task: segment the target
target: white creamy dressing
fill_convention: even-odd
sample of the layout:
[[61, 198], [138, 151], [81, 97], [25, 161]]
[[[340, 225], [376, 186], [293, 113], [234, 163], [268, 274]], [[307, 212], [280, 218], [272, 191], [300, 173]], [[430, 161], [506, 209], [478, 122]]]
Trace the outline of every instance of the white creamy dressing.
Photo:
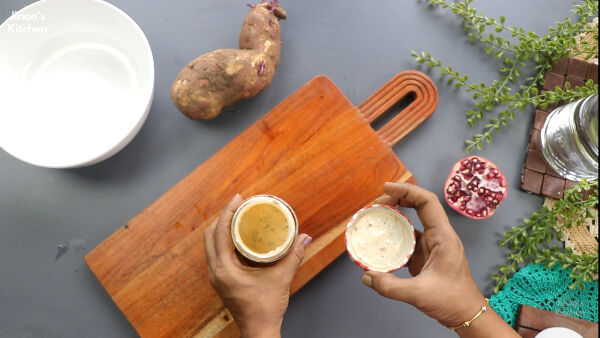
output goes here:
[[400, 265], [409, 252], [413, 247], [414, 238], [410, 229], [410, 225], [398, 214], [392, 210], [380, 208], [368, 209], [357, 218], [350, 231], [350, 244], [354, 253], [362, 262], [375, 269], [384, 270], [394, 266]]

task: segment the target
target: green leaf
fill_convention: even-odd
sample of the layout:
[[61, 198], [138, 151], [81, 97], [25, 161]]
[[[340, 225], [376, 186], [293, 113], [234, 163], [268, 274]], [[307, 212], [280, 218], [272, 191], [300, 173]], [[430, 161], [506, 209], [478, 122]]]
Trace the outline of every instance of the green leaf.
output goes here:
[[[482, 149], [484, 140], [501, 126], [505, 126], [509, 120], [514, 119], [517, 111], [523, 110], [530, 105], [546, 109], [551, 104], [555, 104], [561, 101], [569, 102], [598, 92], [598, 85], [591, 83], [581, 87], [573, 88], [568, 83], [564, 89], [560, 88], [542, 93], [537, 89], [544, 83], [544, 75], [560, 57], [566, 56], [575, 49], [575, 35], [586, 29], [586, 24], [592, 17], [597, 16], [598, 2], [593, 0], [585, 0], [573, 7], [574, 17], [570, 16], [550, 27], [546, 33], [541, 35], [514, 25], [509, 27], [505, 26], [506, 17], [500, 16], [497, 20], [486, 16], [471, 5], [473, 0], [466, 0], [450, 3], [445, 0], [431, 0], [430, 5], [446, 8], [461, 18], [470, 40], [480, 42], [485, 52], [503, 60], [500, 70], [500, 77], [488, 84], [484, 83], [478, 84], [468, 83], [468, 76], [454, 71], [449, 67], [443, 67], [441, 61], [433, 58], [429, 53], [410, 51], [417, 63], [423, 63], [432, 68], [439, 68], [440, 76], [448, 78], [448, 84], [452, 84], [457, 88], [464, 87], [467, 92], [473, 91], [472, 95], [474, 102], [475, 112], [467, 112], [467, 124], [475, 126], [487, 111], [492, 111], [499, 105], [507, 106], [507, 111], [500, 113], [501, 119], [485, 131], [485, 136], [473, 136], [472, 143], [467, 143], [467, 151], [477, 148]], [[597, 31], [592, 42], [583, 46], [584, 54], [594, 53], [598, 50]], [[484, 35], [487, 27], [491, 27], [496, 34], [505, 30], [516, 39], [510, 41], [493, 33]], [[523, 88], [515, 88], [513, 83], [523, 83]], [[525, 80], [521, 75], [521, 71], [527, 69]], [[530, 60], [535, 64], [526, 66], [524, 62]], [[547, 238], [548, 234], [541, 234], [539, 238]]]

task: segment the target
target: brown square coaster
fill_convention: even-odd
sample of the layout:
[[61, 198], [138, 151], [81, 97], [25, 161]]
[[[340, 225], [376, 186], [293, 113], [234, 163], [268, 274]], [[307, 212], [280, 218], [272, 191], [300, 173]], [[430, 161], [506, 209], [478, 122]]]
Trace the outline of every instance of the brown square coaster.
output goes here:
[[562, 198], [565, 187], [565, 180], [563, 179], [548, 175], [544, 175], [541, 194], [547, 196], [552, 197], [558, 199]]
[[[547, 164], [541, 152], [541, 130], [548, 116], [556, 107], [556, 105], [549, 106], [544, 109], [538, 107], [532, 120], [532, 125], [527, 153], [521, 179], [521, 189], [533, 193], [555, 198], [561, 198], [565, 189], [571, 187], [577, 183], [563, 178], [550, 167]], [[549, 90], [553, 90], [555, 86], [563, 86], [565, 82], [569, 82], [572, 87], [584, 85], [584, 82], [591, 78], [596, 83], [598, 83], [598, 66], [587, 62], [575, 59], [563, 58], [553, 65], [552, 70], [546, 73], [543, 89]], [[559, 106], [565, 103], [558, 103]]]
[[551, 71], [555, 73], [563, 75], [567, 73], [567, 69], [569, 64], [569, 58], [565, 57], [563, 58], [562, 58], [554, 64], [553, 63]]
[[535, 337], [539, 332], [551, 327], [563, 327], [571, 329], [578, 333], [582, 336], [588, 338], [598, 338], [598, 323], [567, 316], [553, 312], [532, 307], [525, 305], [519, 305], [518, 312], [516, 317], [515, 330], [524, 338], [531, 337]]
[[[544, 83], [543, 88], [547, 90], [553, 90], [557, 86], [562, 88], [565, 80], [565, 76], [552, 72], [547, 72], [545, 76], [545, 80]], [[587, 73], [587, 69], [586, 67], [586, 71]]]
[[532, 150], [542, 151], [541, 140], [541, 131], [536, 129], [532, 129], [530, 139], [530, 146]]
[[528, 169], [538, 172], [543, 173], [547, 172], [546, 171], [546, 167], [547, 165], [542, 153], [538, 150], [533, 149], [529, 149], [526, 160], [525, 164], [525, 168]]
[[589, 65], [587, 74], [586, 79], [591, 79], [596, 83], [598, 83], [598, 65], [589, 63]]
[[541, 110], [538, 109], [535, 113], [535, 115], [533, 127], [534, 129], [541, 130], [545, 122], [545, 121], [549, 114], [548, 112]]
[[577, 59], [570, 59], [566, 74], [575, 77], [577, 77], [583, 80], [586, 79], [588, 68], [589, 63], [585, 61]]
[[579, 183], [574, 181], [568, 180], [566, 180], [565, 186], [565, 190], [566, 190], [578, 184]]
[[584, 80], [579, 78], [568, 75], [565, 78], [565, 83], [570, 83], [572, 89], [578, 86], [582, 86], [585, 84]]
[[530, 170], [526, 168], [523, 171], [521, 179], [521, 184], [520, 188], [534, 193], [536, 194], [540, 194], [542, 186], [544, 175], [541, 173]]
[[[558, 173], [549, 165], [547, 165], [546, 168], [546, 174], [552, 176], [560, 178], [562, 178], [562, 176]], [[543, 154], [542, 155], [543, 157]]]

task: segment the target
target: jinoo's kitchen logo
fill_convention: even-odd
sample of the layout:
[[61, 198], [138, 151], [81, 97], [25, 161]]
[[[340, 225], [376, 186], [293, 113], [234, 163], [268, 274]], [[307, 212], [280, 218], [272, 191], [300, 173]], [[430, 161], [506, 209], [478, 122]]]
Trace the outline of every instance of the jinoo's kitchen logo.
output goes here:
[[15, 34], [44, 34], [48, 33], [48, 28], [43, 24], [46, 19], [46, 15], [38, 11], [37, 13], [21, 13], [13, 11], [11, 15], [7, 21], [7, 27], [8, 33]]

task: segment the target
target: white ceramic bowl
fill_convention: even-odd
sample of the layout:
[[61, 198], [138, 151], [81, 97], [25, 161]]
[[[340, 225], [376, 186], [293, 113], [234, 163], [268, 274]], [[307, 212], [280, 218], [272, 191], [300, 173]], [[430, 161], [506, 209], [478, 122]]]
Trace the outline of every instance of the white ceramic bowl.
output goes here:
[[41, 0], [15, 13], [0, 26], [0, 147], [17, 158], [34, 165], [53, 168], [66, 168], [90, 165], [108, 158], [124, 148], [135, 136], [145, 121], [152, 102], [154, 87], [154, 61], [147, 38], [137, 24], [121, 10], [103, 0]]

